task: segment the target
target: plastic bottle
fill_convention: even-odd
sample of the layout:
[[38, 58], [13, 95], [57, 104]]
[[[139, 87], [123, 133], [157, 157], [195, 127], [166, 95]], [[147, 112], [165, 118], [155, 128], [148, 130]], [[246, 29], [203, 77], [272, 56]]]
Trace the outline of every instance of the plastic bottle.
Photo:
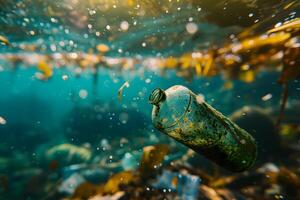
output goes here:
[[174, 86], [164, 91], [158, 88], [153, 91], [149, 98], [150, 103], [154, 105], [152, 112], [152, 120], [154, 125], [157, 129], [197, 152], [205, 156], [227, 170], [235, 172], [240, 172], [249, 169], [255, 162], [257, 155], [257, 147], [256, 142], [252, 136], [209, 105], [187, 88], [179, 85], [178, 86]]

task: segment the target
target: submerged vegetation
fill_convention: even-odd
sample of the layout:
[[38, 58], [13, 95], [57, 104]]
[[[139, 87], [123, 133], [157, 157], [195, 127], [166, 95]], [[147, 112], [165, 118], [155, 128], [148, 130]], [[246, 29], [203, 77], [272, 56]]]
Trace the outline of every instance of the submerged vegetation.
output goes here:
[[[158, 1], [136, 0], [0, 0], [0, 134], [0, 199], [86, 200], [149, 199], [195, 199], [220, 200], [245, 199], [262, 200], [300, 198], [300, 52], [300, 3], [295, 0], [166, 0]], [[253, 136], [258, 144], [258, 159], [252, 168], [242, 173], [231, 173], [203, 158], [200, 151], [196, 153], [155, 130], [151, 121], [151, 108], [148, 97], [154, 88], [166, 88], [178, 84], [187, 86], [197, 93], [195, 99], [208, 102]]]

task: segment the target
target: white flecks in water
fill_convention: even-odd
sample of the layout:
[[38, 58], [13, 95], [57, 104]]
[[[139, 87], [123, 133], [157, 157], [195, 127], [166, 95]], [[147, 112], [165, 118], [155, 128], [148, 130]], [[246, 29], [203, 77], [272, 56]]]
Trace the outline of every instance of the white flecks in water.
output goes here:
[[248, 13], [250, 14], [247, 16], [252, 17], [255, 15], [253, 13]]
[[51, 44], [50, 47], [51, 51], [53, 51], [53, 52], [57, 50], [57, 48], [55, 44]]
[[89, 14], [92, 15], [96, 14], [96, 11], [94, 10], [89, 10]]
[[59, 21], [57, 19], [53, 18], [50, 19], [52, 23], [57, 23]]
[[88, 94], [87, 90], [83, 89], [82, 88], [79, 92], [79, 94], [80, 98], [85, 99], [87, 98]]
[[106, 25], [106, 29], [109, 30], [111, 29], [110, 25]]
[[197, 24], [196, 24], [192, 22], [191, 22], [187, 24], [186, 27], [186, 31], [190, 34], [195, 34], [198, 30], [198, 28]]
[[121, 30], [123, 31], [127, 31], [129, 28], [129, 23], [126, 21], [122, 21], [120, 25]]
[[276, 28], [281, 26], [282, 24], [282, 22], [277, 22], [279, 23], [276, 23], [274, 27]]
[[144, 41], [142, 44], [143, 47], [146, 47], [146, 43]]
[[149, 79], [148, 77], [145, 81], [145, 83], [149, 84], [151, 81], [150, 77]]
[[62, 80], [65, 80], [63, 81], [68, 80], [68, 75], [63, 75], [62, 78]]
[[5, 118], [4, 118], [0, 116], [0, 125], [5, 125], [6, 123], [6, 122]]
[[265, 95], [261, 98], [263, 101], [267, 101], [271, 99], [272, 98], [272, 94], [269, 93]]

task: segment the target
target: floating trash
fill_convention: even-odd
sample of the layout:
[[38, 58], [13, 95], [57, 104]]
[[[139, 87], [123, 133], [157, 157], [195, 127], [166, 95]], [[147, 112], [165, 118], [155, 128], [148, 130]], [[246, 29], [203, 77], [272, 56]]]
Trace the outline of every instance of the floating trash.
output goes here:
[[172, 172], [168, 170], [163, 170], [163, 171], [162, 175], [157, 178], [156, 182], [155, 182], [151, 185], [156, 188], [165, 189], [168, 191], [178, 192], [177, 193], [180, 199], [194, 200], [198, 199], [199, 187], [201, 180], [198, 176], [192, 175], [185, 173]]
[[199, 153], [204, 155], [221, 166], [229, 170], [240, 172], [248, 169], [256, 162], [257, 150], [256, 143], [253, 137], [249, 134], [213, 108], [201, 99], [201, 100], [192, 92], [188, 89], [182, 86], [173, 86], [167, 90], [155, 89], [149, 97], [150, 103], [153, 104], [152, 118], [154, 126], [160, 131], [168, 135]]
[[85, 180], [80, 174], [76, 173], [73, 174], [65, 180], [64, 180], [59, 188], [59, 191], [62, 192], [69, 194], [73, 194], [76, 188], [81, 184], [85, 182]]
[[129, 82], [126, 81], [119, 89], [118, 92], [118, 97], [119, 101], [121, 101], [123, 97], [123, 92], [124, 88], [129, 88], [130, 84], [129, 86]]
[[[300, 99], [300, 2], [296, 0], [281, 1], [249, 0], [190, 0], [186, 1], [174, 0], [153, 1], [143, 0], [112, 1], [106, 0], [66, 0], [62, 1], [20, 0], [1, 0], [0, 23], [0, 199], [60, 200], [177, 199], [233, 200], [256, 199], [300, 199]], [[151, 105], [147, 100], [147, 96], [156, 87], [169, 89], [165, 90], [155, 89], [150, 98]], [[149, 115], [153, 109], [153, 122]]]
[[0, 123], [1, 125], [5, 125], [6, 123], [6, 122], [5, 118], [4, 118], [0, 116]]

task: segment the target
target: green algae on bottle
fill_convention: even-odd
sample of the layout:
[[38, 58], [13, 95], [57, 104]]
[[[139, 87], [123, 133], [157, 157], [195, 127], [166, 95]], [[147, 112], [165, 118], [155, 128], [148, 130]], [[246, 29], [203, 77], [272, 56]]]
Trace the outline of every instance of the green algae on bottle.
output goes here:
[[154, 125], [158, 130], [206, 157], [226, 169], [235, 172], [239, 172], [247, 170], [255, 163], [257, 155], [257, 147], [256, 142], [251, 135], [205, 102], [186, 87], [177, 85], [170, 88], [165, 91], [158, 88], [153, 91], [149, 98], [150, 103], [154, 105], [152, 112], [152, 120]]

